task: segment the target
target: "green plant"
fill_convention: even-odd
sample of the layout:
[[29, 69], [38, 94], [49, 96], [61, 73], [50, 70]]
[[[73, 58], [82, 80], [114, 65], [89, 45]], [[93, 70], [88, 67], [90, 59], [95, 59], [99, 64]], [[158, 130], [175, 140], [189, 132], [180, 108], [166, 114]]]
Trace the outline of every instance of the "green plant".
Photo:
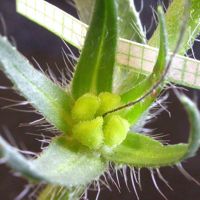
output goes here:
[[[39, 195], [38, 199], [50, 199], [53, 194], [55, 199], [78, 199], [92, 181], [97, 181], [104, 172], [109, 170], [109, 162], [114, 163], [116, 168], [122, 168], [126, 165], [130, 167], [156, 169], [164, 166], [179, 165], [182, 161], [195, 155], [199, 147], [199, 141], [200, 127], [199, 123], [200, 117], [199, 111], [193, 102], [183, 95], [177, 94], [188, 114], [191, 126], [190, 136], [188, 144], [164, 145], [149, 136], [131, 131], [131, 126], [140, 120], [144, 121], [148, 114], [148, 109], [156, 99], [157, 95], [164, 87], [165, 83], [164, 79], [170, 63], [167, 59], [168, 49], [164, 15], [161, 7], [158, 8], [159, 27], [160, 31], [159, 38], [159, 54], [155, 65], [152, 74], [141, 82], [137, 82], [126, 90], [115, 93], [113, 81], [116, 67], [115, 60], [118, 34], [128, 38], [132, 35], [129, 31], [123, 31], [129, 22], [121, 10], [122, 1], [108, 0], [96, 0], [94, 11], [83, 49], [75, 70], [69, 91], [54, 83], [43, 74], [32, 67], [23, 56], [14, 49], [4, 37], [0, 37], [0, 68], [12, 81], [15, 87], [45, 118], [51, 124], [60, 131], [60, 135], [52, 139], [47, 149], [40, 154], [37, 159], [28, 160], [2, 138], [0, 138], [0, 148], [2, 156], [6, 161], [8, 165], [34, 183], [43, 182], [47, 184], [46, 188]], [[141, 27], [137, 12], [133, 8], [128, 15], [136, 22], [135, 26], [139, 33], [134, 35], [134, 39], [139, 42], [146, 42]], [[176, 38], [175, 43], [179, 43], [178, 39], [182, 38], [183, 34], [179, 34], [180, 28], [177, 34], [182, 36]], [[123, 19], [121, 23], [116, 22], [119, 14]], [[134, 8], [127, 1], [124, 7]], [[171, 20], [166, 23], [170, 27]], [[184, 35], [183, 48], [186, 40]], [[156, 33], [153, 37], [158, 39]], [[54, 193], [50, 193], [53, 187]], [[193, 5], [197, 2], [193, 0]], [[80, 5], [78, 0], [76, 5]]]

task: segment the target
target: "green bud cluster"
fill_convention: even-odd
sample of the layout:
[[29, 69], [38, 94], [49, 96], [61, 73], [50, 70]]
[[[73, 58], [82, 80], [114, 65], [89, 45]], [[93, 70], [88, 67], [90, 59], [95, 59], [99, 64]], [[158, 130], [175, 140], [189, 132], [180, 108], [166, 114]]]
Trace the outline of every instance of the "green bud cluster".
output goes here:
[[98, 149], [105, 145], [112, 148], [122, 143], [126, 136], [129, 129], [129, 123], [123, 118], [118, 114], [110, 114], [104, 118], [102, 115], [107, 112], [121, 105], [121, 99], [118, 95], [107, 92], [102, 92], [97, 96], [89, 93], [85, 94], [76, 100], [72, 108], [71, 113], [74, 124], [72, 129], [73, 137], [83, 145], [88, 147], [94, 150]]

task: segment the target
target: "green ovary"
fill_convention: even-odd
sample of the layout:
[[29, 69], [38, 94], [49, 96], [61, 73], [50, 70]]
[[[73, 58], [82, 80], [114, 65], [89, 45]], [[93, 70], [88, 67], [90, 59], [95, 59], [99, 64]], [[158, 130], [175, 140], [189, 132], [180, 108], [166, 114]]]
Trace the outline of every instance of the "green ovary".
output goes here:
[[107, 92], [103, 92], [99, 94], [100, 104], [100, 106], [98, 110], [98, 114], [101, 115], [120, 106], [121, 101], [121, 97], [118, 95]]
[[91, 149], [95, 150], [99, 149], [104, 146], [107, 146], [113, 148], [122, 143], [126, 137], [130, 126], [128, 122], [118, 114], [111, 114], [105, 117], [101, 116], [105, 113], [116, 108], [121, 104], [121, 100], [118, 95], [107, 92], [103, 92], [96, 96], [89, 93], [85, 94], [76, 100], [73, 107], [71, 113], [73, 121], [74, 119], [74, 124], [72, 129], [73, 137], [79, 142], [83, 145]]
[[74, 126], [73, 131], [73, 135], [75, 139], [76, 139], [82, 144], [90, 148], [91, 149], [96, 149], [100, 148], [103, 143], [103, 129], [102, 131], [103, 123], [103, 119], [102, 117], [98, 117], [94, 119], [89, 121], [84, 121], [79, 123]]
[[93, 119], [96, 113], [99, 108], [100, 104], [100, 101], [98, 97], [92, 94], [87, 93], [79, 98], [75, 103], [72, 109], [72, 119], [77, 120], [75, 121], [89, 120]]
[[118, 115], [111, 115], [107, 117], [106, 118], [104, 124], [103, 133], [104, 131], [104, 141], [107, 146], [112, 147], [116, 146], [122, 143], [122, 141], [126, 138], [128, 130], [129, 130], [129, 126], [130, 126], [127, 120], [124, 119]]

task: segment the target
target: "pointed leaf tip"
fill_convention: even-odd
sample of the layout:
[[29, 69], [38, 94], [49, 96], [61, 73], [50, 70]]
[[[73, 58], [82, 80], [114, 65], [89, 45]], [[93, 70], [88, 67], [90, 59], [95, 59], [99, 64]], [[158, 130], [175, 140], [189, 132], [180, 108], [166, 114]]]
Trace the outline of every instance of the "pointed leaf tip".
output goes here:
[[187, 111], [189, 123], [190, 123], [190, 133], [188, 143], [188, 149], [186, 153], [183, 157], [183, 159], [186, 159], [195, 156], [200, 146], [200, 113], [197, 107], [194, 102], [192, 102], [189, 98], [184, 95], [180, 95], [179, 98], [185, 109]]
[[[165, 15], [166, 17], [166, 24], [168, 32], [169, 46], [170, 51], [173, 51], [176, 46], [177, 40], [179, 36], [181, 28], [181, 23], [184, 17], [186, 0], [175, 0], [171, 1]], [[188, 49], [190, 49], [194, 42], [196, 38], [200, 32], [199, 20], [200, 16], [200, 5], [199, 0], [187, 0], [188, 4], [189, 4], [187, 8], [186, 8], [190, 16], [188, 20], [186, 33], [182, 34], [183, 40], [183, 41], [178, 53], [182, 55], [184, 55]], [[148, 43], [151, 46], [158, 47], [159, 41], [159, 32], [160, 24], [159, 24], [156, 30], [150, 39]]]

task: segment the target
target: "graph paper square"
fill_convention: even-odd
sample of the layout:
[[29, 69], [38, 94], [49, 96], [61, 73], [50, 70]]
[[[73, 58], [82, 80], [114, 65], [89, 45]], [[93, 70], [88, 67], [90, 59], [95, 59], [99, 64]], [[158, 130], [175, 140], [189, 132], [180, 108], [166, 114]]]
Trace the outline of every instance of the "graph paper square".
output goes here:
[[62, 33], [62, 28], [63, 26], [61, 24], [54, 22], [54, 24], [53, 24], [55, 32], [58, 34]]
[[181, 80], [181, 71], [176, 69], [171, 69], [169, 73], [169, 76], [172, 77], [173, 80]]
[[117, 59], [119, 63], [120, 61], [120, 64], [125, 65], [129, 62], [129, 56], [126, 54], [118, 54]]
[[66, 28], [64, 28], [64, 32], [63, 35], [67, 37], [68, 37], [72, 34], [71, 30], [70, 30]]
[[[36, 2], [36, 8], [38, 12], [44, 13], [46, 5], [48, 5], [44, 2], [46, 1], [36, 1], [38, 0], [34, 1]], [[28, 1], [30, 5], [31, 3], [31, 1], [29, 0], [30, 1]], [[47, 9], [46, 8], [46, 10], [47, 10]]]
[[139, 58], [130, 57], [129, 62], [129, 66], [133, 66], [132, 67], [137, 69], [141, 69], [142, 65], [141, 59]]
[[64, 27], [68, 29], [72, 29], [73, 21], [72, 19], [67, 16], [64, 16], [64, 20], [63, 18], [64, 22]]
[[46, 17], [51, 18], [52, 19], [53, 15], [52, 17], [52, 13], [54, 13], [54, 8], [50, 5], [52, 4], [47, 4], [45, 7], [45, 13]]
[[61, 23], [63, 19], [64, 11], [56, 9], [54, 9], [54, 17], [55, 21], [58, 21], [56, 22]]
[[53, 22], [54, 23], [52, 19], [47, 16], [44, 16], [44, 21], [47, 27], [49, 27], [53, 26]]
[[156, 60], [158, 53], [159, 52], [151, 49], [144, 49], [143, 59], [144, 58], [146, 60], [153, 62]]
[[184, 82], [185, 82], [192, 85], [193, 84], [195, 83], [195, 75], [191, 73], [187, 73], [187, 71], [184, 75]]
[[183, 66], [185, 61], [181, 58], [180, 57], [176, 57], [176, 59], [173, 59], [172, 64], [173, 67], [177, 69], [182, 69]]
[[130, 44], [126, 42], [121, 42], [121, 40], [118, 44], [118, 52], [120, 53], [127, 54], [125, 55], [129, 56], [130, 46]]
[[188, 72], [195, 73], [196, 73], [198, 65], [198, 63], [196, 63], [193, 61], [188, 60], [186, 64], [186, 68]]
[[141, 69], [147, 72], [152, 71], [154, 66], [154, 63], [150, 61], [144, 60], [143, 59], [143, 63]]
[[133, 57], [137, 57], [137, 58], [142, 56], [142, 54], [143, 50], [141, 46], [134, 45], [136, 46], [131, 45], [130, 48], [130, 56]]

